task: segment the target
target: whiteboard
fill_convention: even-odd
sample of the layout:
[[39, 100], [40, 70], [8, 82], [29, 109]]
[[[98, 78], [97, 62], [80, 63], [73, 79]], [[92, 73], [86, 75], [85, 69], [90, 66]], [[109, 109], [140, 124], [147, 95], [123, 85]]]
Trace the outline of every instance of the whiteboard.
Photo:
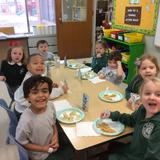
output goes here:
[[156, 31], [154, 43], [156, 47], [157, 46], [160, 47], [160, 8], [159, 11], [158, 18]]

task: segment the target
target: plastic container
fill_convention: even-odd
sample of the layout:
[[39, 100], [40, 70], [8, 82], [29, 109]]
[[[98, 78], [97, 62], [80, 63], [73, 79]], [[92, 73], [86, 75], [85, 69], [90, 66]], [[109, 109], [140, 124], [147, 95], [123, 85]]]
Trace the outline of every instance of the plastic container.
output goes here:
[[116, 31], [120, 31], [117, 29], [103, 29], [104, 35], [106, 37], [110, 37], [111, 33], [111, 32]]
[[137, 33], [125, 33], [124, 36], [124, 41], [130, 43], [142, 42], [144, 35], [145, 34]]
[[122, 57], [122, 61], [126, 63], [130, 62], [129, 61], [130, 56], [129, 52], [123, 52], [121, 53]]
[[124, 34], [127, 33], [131, 33], [129, 32], [121, 32], [123, 33], [118, 33], [118, 40], [123, 41], [124, 41]]
[[123, 33], [125, 31], [120, 30], [118, 31], [112, 31], [110, 36], [112, 37], [110, 38], [117, 39], [118, 39], [118, 35], [119, 33]]

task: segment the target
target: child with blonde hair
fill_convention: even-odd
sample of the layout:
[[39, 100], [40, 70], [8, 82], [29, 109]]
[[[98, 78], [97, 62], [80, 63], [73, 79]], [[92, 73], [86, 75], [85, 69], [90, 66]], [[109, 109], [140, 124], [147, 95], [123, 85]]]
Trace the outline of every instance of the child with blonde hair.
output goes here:
[[96, 52], [92, 59], [91, 67], [95, 73], [98, 73], [102, 68], [106, 66], [107, 61], [106, 46], [106, 42], [102, 41], [97, 41], [95, 47], [95, 52]]
[[0, 76], [0, 80], [1, 80], [5, 81], [8, 86], [8, 89], [11, 97], [12, 99], [15, 91], [20, 85], [23, 80], [24, 77], [27, 71], [27, 69], [25, 63], [25, 57], [24, 50], [22, 46], [14, 46], [10, 48], [9, 48], [6, 59], [2, 61], [1, 65]]
[[144, 80], [154, 78], [152, 77], [157, 77], [158, 74], [160, 70], [158, 63], [157, 58], [149, 54], [144, 54], [141, 58], [136, 61], [137, 69], [138, 67], [138, 73], [128, 86], [125, 93], [126, 94], [126, 98], [128, 101], [128, 105], [134, 110], [138, 108], [140, 104], [140, 101], [138, 100], [139, 94], [138, 95], [139, 89]]
[[154, 77], [154, 78], [145, 79], [143, 83], [141, 84], [140, 93], [141, 101], [142, 105], [134, 112], [130, 115], [125, 113], [121, 113], [117, 111], [113, 112], [108, 111], [107, 113], [105, 112], [101, 114], [101, 118], [110, 118], [114, 121], [119, 121], [127, 126], [134, 127], [133, 135], [131, 143], [128, 145], [121, 146], [118, 148], [111, 154], [109, 154], [108, 159], [106, 155], [106, 160], [121, 160], [119, 159], [128, 160], [160, 160], [160, 128], [160, 79]]

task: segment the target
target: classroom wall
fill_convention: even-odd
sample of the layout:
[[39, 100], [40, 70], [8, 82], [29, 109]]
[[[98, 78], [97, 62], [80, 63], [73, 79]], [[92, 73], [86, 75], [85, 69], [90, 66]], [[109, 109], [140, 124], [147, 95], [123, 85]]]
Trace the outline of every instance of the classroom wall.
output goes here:
[[160, 47], [156, 47], [154, 44], [154, 42], [155, 36], [146, 36], [146, 34], [144, 39], [145, 47], [145, 51], [143, 52], [151, 54], [157, 57], [157, 58], [160, 64]]

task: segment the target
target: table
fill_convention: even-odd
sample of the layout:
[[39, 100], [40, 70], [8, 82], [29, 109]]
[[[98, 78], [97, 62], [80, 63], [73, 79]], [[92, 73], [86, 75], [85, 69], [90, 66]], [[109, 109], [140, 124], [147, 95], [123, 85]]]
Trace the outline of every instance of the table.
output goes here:
[[[73, 69], [67, 68], [62, 65], [58, 68], [52, 67], [50, 71], [51, 71], [51, 77], [54, 82], [58, 82], [65, 79], [67, 80], [70, 89], [69, 93], [62, 96], [57, 99], [67, 99], [73, 107], [74, 106], [80, 106], [82, 103], [82, 94], [85, 93], [89, 95], [89, 107], [88, 112], [86, 112], [84, 121], [92, 121], [96, 119], [96, 118], [100, 116], [100, 113], [104, 111], [106, 107], [110, 110], [113, 111], [117, 110], [121, 112], [129, 113], [133, 112], [126, 106], [126, 101], [124, 98], [122, 101], [115, 103], [109, 103], [102, 101], [98, 98], [98, 94], [107, 87], [110, 89], [116, 90], [124, 94], [124, 90], [107, 81], [101, 83], [95, 84], [94, 84], [87, 80], [79, 80], [76, 76], [75, 70]], [[132, 133], [133, 129], [129, 127], [126, 127], [124, 132], [121, 134], [117, 136], [106, 136], [86, 137], [77, 137], [75, 134], [75, 125], [69, 125], [60, 123], [60, 125], [68, 138], [76, 150], [79, 151], [107, 142]]]

